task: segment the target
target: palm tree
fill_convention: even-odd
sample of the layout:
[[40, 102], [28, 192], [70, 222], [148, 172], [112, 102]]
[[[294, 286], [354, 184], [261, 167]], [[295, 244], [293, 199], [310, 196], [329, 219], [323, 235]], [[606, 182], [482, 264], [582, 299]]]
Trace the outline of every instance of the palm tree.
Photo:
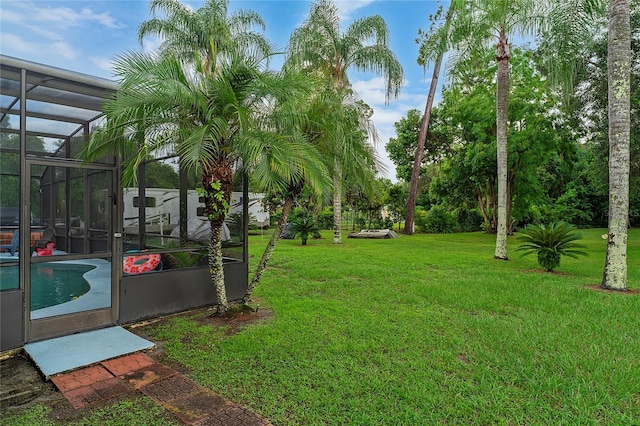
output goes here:
[[[95, 157], [116, 151], [127, 158], [123, 166], [126, 174], [130, 179], [140, 163], [151, 155], [169, 152], [177, 154], [185, 168], [199, 171], [204, 192], [205, 208], [211, 227], [208, 258], [210, 272], [216, 291], [218, 313], [224, 313], [228, 308], [224, 279], [221, 244], [223, 222], [228, 212], [235, 168], [256, 165], [264, 152], [285, 156], [296, 150], [281, 148], [288, 140], [272, 130], [263, 126], [271, 105], [287, 102], [297, 90], [298, 84], [289, 74], [264, 71], [265, 57], [257, 51], [240, 46], [229, 45], [224, 52], [217, 52], [212, 62], [213, 72], [204, 72], [200, 65], [195, 69], [186, 65], [180, 57], [167, 52], [160, 54], [129, 53], [116, 60], [115, 71], [120, 80], [121, 91], [103, 107], [107, 120], [104, 128], [95, 133], [85, 149], [86, 157]], [[273, 163], [287, 163], [286, 158], [282, 157]]]
[[[151, 0], [151, 14], [161, 13], [162, 18], [154, 17], [139, 26], [139, 39], [141, 43], [146, 35], [157, 35], [163, 39], [159, 57], [123, 57], [119, 65], [125, 94], [114, 101], [106, 138], [96, 144], [112, 140], [113, 135], [130, 127], [138, 129], [136, 153], [128, 163], [132, 166], [141, 161], [141, 153], [168, 144], [181, 156], [181, 164], [199, 170], [205, 193], [205, 203], [212, 230], [209, 248], [209, 265], [218, 300], [218, 311], [223, 313], [227, 308], [221, 253], [221, 228], [228, 209], [234, 165], [242, 164], [246, 169], [265, 162], [258, 159], [269, 153], [269, 166], [286, 174], [287, 165], [309, 158], [307, 153], [302, 154], [294, 140], [273, 132], [273, 123], [265, 123], [265, 118], [274, 118], [265, 108], [264, 98], [268, 98], [271, 104], [288, 96], [282, 85], [291, 75], [270, 75], [260, 70], [273, 52], [263, 35], [251, 30], [255, 27], [264, 30], [264, 21], [253, 11], [238, 11], [230, 15], [227, 0], [208, 0], [200, 9], [193, 11], [177, 0]], [[161, 75], [163, 67], [176, 71], [171, 76]], [[135, 110], [135, 116], [123, 117], [125, 109]], [[161, 98], [177, 100], [174, 109]], [[130, 104], [138, 94], [144, 101]], [[256, 173], [254, 180], [270, 176]], [[285, 150], [277, 149], [284, 144], [289, 147]], [[132, 73], [140, 72], [137, 79]]]
[[498, 218], [495, 253], [493, 258], [507, 260], [507, 235], [510, 212], [510, 201], [508, 183], [507, 135], [508, 123], [508, 98], [510, 79], [510, 69], [509, 60], [511, 56], [509, 38], [517, 34], [524, 35], [533, 35], [544, 21], [545, 16], [544, 3], [533, 0], [467, 0], [460, 3], [451, 22], [451, 39], [457, 54], [455, 61], [459, 64], [467, 64], [466, 60], [476, 55], [478, 48], [483, 48], [497, 40], [495, 47], [498, 68], [496, 78], [497, 87], [496, 94], [496, 123], [498, 200], [497, 204]]
[[550, 15], [551, 27], [545, 34], [546, 43], [558, 54], [549, 59], [552, 76], [567, 88], [566, 93], [573, 93], [573, 77], [577, 63], [585, 61], [585, 45], [591, 42], [601, 27], [593, 28], [600, 13], [604, 16], [607, 4], [609, 17], [608, 36], [608, 84], [609, 88], [608, 105], [609, 147], [609, 220], [607, 237], [608, 241], [605, 265], [601, 287], [609, 289], [627, 291], [627, 266], [626, 255], [629, 214], [630, 127], [630, 101], [631, 49], [630, 0], [572, 0], [568, 2], [558, 2]]
[[627, 264], [626, 260], [627, 232], [629, 221], [629, 186], [630, 154], [630, 93], [632, 56], [631, 51], [630, 0], [611, 0], [609, 6], [608, 51], [608, 106], [609, 128], [609, 197], [608, 240], [606, 260], [602, 283], [603, 288], [627, 291]]
[[[253, 277], [249, 283], [242, 302], [248, 304], [264, 272], [288, 221], [289, 215], [297, 198], [305, 187], [310, 188], [316, 197], [320, 198], [325, 188], [329, 186], [327, 171], [318, 148], [314, 142], [322, 132], [317, 126], [318, 120], [311, 117], [318, 111], [318, 104], [322, 105], [322, 99], [317, 96], [308, 96], [304, 97], [300, 97], [294, 101], [296, 115], [305, 118], [299, 123], [291, 123], [284, 120], [273, 124], [278, 130], [278, 134], [287, 135], [299, 141], [298, 145], [299, 151], [289, 152], [288, 159], [289, 163], [279, 167], [274, 167], [273, 150], [260, 157], [260, 161], [252, 171], [252, 176], [262, 190], [271, 191], [281, 196], [283, 200], [282, 214], [264, 250]], [[287, 148], [291, 150], [291, 144], [287, 144]], [[323, 114], [318, 119], [322, 120]]]
[[[341, 32], [339, 10], [332, 0], [319, 0], [311, 5], [309, 16], [302, 25], [292, 33], [288, 50], [288, 60], [291, 65], [309, 70], [313, 73], [321, 73], [331, 84], [331, 89], [336, 92], [342, 92], [350, 87], [346, 71], [353, 69], [368, 72], [382, 73], [385, 77], [387, 99], [391, 96], [397, 96], [403, 77], [402, 67], [388, 46], [388, 29], [383, 18], [377, 15], [358, 19], [351, 24], [345, 32]], [[339, 245], [342, 241], [341, 234], [341, 214], [343, 175], [343, 168], [351, 159], [352, 153], [344, 132], [333, 143], [333, 174], [334, 242]]]
[[[356, 152], [345, 171], [350, 175], [357, 176], [358, 181], [366, 182], [372, 181], [373, 172], [365, 178], [364, 175], [376, 164], [376, 159], [370, 146], [364, 143], [367, 133], [373, 131], [369, 120], [362, 118], [361, 105], [353, 102], [345, 102], [342, 95], [324, 89], [323, 82], [312, 79], [307, 79], [315, 89], [294, 102], [297, 116], [303, 117], [301, 122], [295, 124], [295, 128], [280, 128], [278, 134], [294, 134], [301, 133], [300, 137], [306, 144], [305, 162], [294, 162], [294, 157], [289, 168], [278, 170], [272, 166], [268, 155], [262, 156], [259, 166], [253, 174], [269, 176], [259, 181], [280, 183], [264, 189], [273, 191], [283, 198], [282, 215], [265, 249], [243, 299], [244, 303], [248, 303], [263, 274], [287, 223], [294, 204], [305, 188], [310, 189], [313, 197], [319, 200], [330, 186], [329, 172], [321, 159], [332, 161], [332, 141], [340, 137], [349, 138], [348, 141], [354, 141], [351, 147], [351, 152]], [[286, 176], [281, 175], [283, 171], [288, 172]], [[347, 133], [346, 129], [352, 130]]]
[[191, 63], [195, 60], [199, 62], [203, 72], [207, 73], [213, 70], [215, 57], [220, 52], [239, 46], [246, 48], [258, 49], [262, 55], [266, 56], [272, 49], [263, 34], [251, 30], [255, 27], [264, 30], [265, 24], [261, 16], [253, 11], [239, 10], [233, 13], [228, 13], [229, 0], [207, 0], [202, 7], [194, 11], [178, 0], [151, 0], [150, 5], [150, 10], [153, 15], [160, 14], [162, 18], [155, 17], [142, 23], [138, 30], [139, 41], [142, 45], [145, 36], [155, 35], [164, 39], [159, 51], [171, 53], [187, 63]]
[[[423, 38], [419, 55], [418, 62], [425, 67], [433, 60], [434, 66], [429, 92], [425, 106], [425, 111], [421, 123], [412, 171], [406, 207], [405, 225], [403, 233], [409, 235], [413, 234], [414, 222], [414, 216], [420, 172], [423, 159], [426, 140], [429, 127], [432, 108], [439, 78], [441, 65], [444, 55], [449, 48], [449, 31], [451, 19], [454, 12], [459, 3], [455, 3], [450, 4], [444, 24], [436, 30], [432, 29], [428, 35], [423, 34]], [[438, 20], [442, 9], [440, 9], [433, 19]]]

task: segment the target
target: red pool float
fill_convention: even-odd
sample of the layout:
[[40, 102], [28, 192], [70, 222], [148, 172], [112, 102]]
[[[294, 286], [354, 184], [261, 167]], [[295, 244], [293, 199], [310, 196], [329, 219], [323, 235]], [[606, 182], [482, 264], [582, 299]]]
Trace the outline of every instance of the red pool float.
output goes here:
[[123, 271], [127, 274], [131, 275], [144, 273], [149, 272], [156, 269], [160, 265], [161, 259], [161, 254], [141, 254], [143, 255], [126, 256], [123, 262]]

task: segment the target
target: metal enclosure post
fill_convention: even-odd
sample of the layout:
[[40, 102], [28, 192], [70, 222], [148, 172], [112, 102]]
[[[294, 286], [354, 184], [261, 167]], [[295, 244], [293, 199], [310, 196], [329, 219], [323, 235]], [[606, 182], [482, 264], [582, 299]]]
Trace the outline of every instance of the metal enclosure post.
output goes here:
[[[28, 196], [30, 192], [30, 177], [27, 169], [26, 152], [26, 85], [27, 73], [25, 69], [21, 69], [20, 84], [20, 126], [19, 135], [20, 143], [19, 149], [20, 157], [20, 166], [19, 170], [20, 178], [20, 189], [19, 202], [21, 207], [20, 211], [19, 230], [20, 235], [19, 248], [19, 287], [24, 290], [23, 305], [23, 310], [24, 337], [23, 341], [27, 341], [30, 332], [29, 327], [29, 317], [25, 314], [30, 311], [30, 236], [31, 232], [30, 225], [30, 197]], [[25, 254], [29, 251], [29, 255]]]

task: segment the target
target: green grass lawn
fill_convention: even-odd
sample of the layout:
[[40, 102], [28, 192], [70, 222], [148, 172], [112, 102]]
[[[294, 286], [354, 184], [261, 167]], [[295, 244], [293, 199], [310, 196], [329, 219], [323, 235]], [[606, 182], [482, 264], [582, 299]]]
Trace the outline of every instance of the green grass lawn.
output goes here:
[[[590, 256], [582, 259], [563, 258], [556, 274], [544, 273], [538, 267], [535, 256], [521, 257], [513, 250], [518, 244], [510, 237], [510, 262], [493, 260], [495, 237], [479, 233], [405, 236], [392, 240], [344, 240], [344, 245], [332, 246], [330, 232], [302, 247], [299, 240], [280, 241], [271, 264], [256, 292], [262, 308], [273, 310], [273, 318], [231, 335], [198, 320], [197, 315], [177, 317], [151, 331], [155, 339], [162, 341], [169, 357], [191, 369], [190, 376], [201, 384], [268, 417], [276, 425], [429, 425], [433, 424], [582, 425], [640, 425], [640, 295], [602, 293], [588, 288], [601, 282], [606, 245], [602, 229], [583, 231]], [[630, 288], [640, 288], [640, 230], [629, 231], [628, 267]], [[253, 235], [250, 242], [252, 272], [260, 256], [268, 236]]]
[[[276, 425], [352, 424], [357, 425], [494, 424], [640, 424], [640, 295], [609, 294], [585, 288], [601, 281], [606, 245], [602, 230], [583, 231], [589, 250], [588, 258], [563, 259], [557, 274], [541, 273], [534, 256], [521, 258], [516, 253], [509, 262], [493, 260], [494, 237], [479, 233], [405, 236], [394, 240], [345, 240], [342, 246], [332, 246], [329, 233], [303, 247], [298, 240], [282, 240], [256, 294], [274, 313], [273, 319], [231, 336], [188, 318], [177, 319], [156, 331], [171, 357], [192, 369], [192, 376], [202, 384], [269, 417]], [[630, 230], [628, 257], [630, 287], [640, 284], [640, 231]], [[250, 247], [254, 267], [266, 241], [266, 237], [252, 236]], [[510, 238], [511, 250], [518, 244]]]

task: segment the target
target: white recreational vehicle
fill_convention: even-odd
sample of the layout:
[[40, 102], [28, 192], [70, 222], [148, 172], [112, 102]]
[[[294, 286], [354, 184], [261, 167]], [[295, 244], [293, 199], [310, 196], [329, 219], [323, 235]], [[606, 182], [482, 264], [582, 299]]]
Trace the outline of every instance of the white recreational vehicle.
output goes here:
[[[179, 227], [180, 208], [179, 189], [167, 188], [146, 188], [145, 195], [145, 219], [147, 232], [158, 233], [162, 235], [169, 235], [174, 229]], [[125, 232], [136, 234], [138, 226], [138, 214], [140, 202], [137, 188], [123, 188], [124, 214], [123, 223]], [[261, 202], [264, 197], [263, 193], [248, 193], [249, 199], [248, 205], [250, 217], [258, 227], [264, 227], [269, 225], [269, 213], [264, 210]], [[205, 220], [204, 201], [195, 190], [187, 190], [187, 222], [193, 222], [198, 219]], [[230, 207], [229, 215], [242, 212], [243, 196], [242, 192], [233, 192]]]

